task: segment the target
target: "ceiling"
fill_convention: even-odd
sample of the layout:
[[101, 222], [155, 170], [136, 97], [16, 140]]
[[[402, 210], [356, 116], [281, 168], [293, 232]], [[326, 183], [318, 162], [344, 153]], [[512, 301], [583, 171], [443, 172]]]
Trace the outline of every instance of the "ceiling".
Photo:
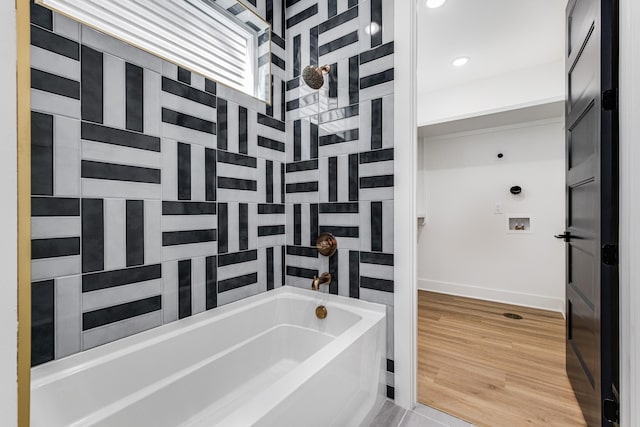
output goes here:
[[[567, 0], [447, 0], [442, 7], [431, 9], [427, 8], [424, 0], [418, 0], [418, 92], [423, 93], [459, 85], [536, 65], [562, 60], [564, 48], [564, 11]], [[454, 67], [451, 62], [462, 55], [471, 58], [466, 66]]]

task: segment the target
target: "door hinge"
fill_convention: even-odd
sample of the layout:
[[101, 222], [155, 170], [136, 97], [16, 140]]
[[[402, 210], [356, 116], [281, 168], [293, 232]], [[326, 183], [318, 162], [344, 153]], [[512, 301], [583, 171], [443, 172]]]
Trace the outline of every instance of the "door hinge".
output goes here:
[[602, 94], [602, 109], [606, 111], [612, 111], [618, 109], [618, 93], [617, 89], [607, 89]]
[[611, 399], [603, 399], [603, 416], [607, 421], [616, 425], [619, 424], [619, 405], [615, 400]]
[[609, 266], [618, 266], [618, 246], [611, 244], [606, 244], [602, 246], [602, 263]]

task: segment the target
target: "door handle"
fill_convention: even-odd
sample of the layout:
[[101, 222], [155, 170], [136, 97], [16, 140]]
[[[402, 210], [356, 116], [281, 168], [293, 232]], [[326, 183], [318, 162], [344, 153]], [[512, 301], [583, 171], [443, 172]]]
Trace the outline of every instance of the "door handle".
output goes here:
[[570, 232], [567, 231], [562, 234], [557, 235], [553, 236], [558, 239], [562, 239], [566, 242], [569, 242], [570, 240]]

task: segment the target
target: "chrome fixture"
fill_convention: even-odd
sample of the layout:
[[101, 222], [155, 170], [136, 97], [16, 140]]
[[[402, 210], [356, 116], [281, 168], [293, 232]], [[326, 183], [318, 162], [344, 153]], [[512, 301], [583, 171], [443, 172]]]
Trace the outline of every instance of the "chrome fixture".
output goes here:
[[326, 272], [320, 275], [320, 277], [316, 276], [314, 276], [314, 278], [312, 282], [312, 289], [315, 290], [319, 290], [319, 288], [321, 284], [330, 285], [332, 277], [330, 273]]
[[330, 65], [325, 65], [321, 67], [310, 65], [303, 69], [302, 76], [305, 83], [310, 87], [315, 90], [319, 89], [323, 86], [324, 82], [324, 74], [329, 73], [330, 69]]

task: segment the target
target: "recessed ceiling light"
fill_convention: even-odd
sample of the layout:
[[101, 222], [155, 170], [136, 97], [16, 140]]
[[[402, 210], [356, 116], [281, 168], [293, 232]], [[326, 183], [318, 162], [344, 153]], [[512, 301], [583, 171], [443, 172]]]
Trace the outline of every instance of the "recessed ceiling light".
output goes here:
[[427, 0], [426, 2], [426, 6], [429, 8], [437, 8], [443, 5], [444, 4], [446, 0]]
[[469, 59], [468, 57], [462, 57], [455, 59], [452, 63], [452, 65], [456, 67], [460, 67], [468, 63]]

